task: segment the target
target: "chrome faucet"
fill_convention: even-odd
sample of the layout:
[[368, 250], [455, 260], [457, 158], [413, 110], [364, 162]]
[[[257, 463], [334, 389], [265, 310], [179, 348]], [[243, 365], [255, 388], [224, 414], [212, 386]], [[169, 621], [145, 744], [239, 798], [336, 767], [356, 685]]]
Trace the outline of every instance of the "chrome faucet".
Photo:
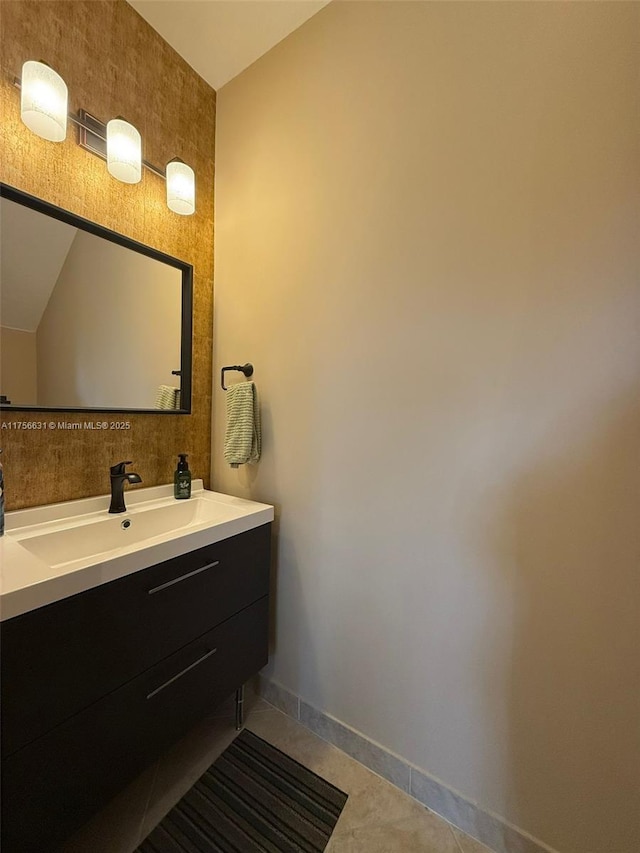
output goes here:
[[141, 483], [143, 479], [136, 473], [128, 473], [124, 470], [126, 465], [133, 464], [129, 461], [124, 461], [110, 467], [111, 493], [111, 501], [109, 509], [109, 513], [121, 513], [126, 511], [124, 499], [124, 482]]

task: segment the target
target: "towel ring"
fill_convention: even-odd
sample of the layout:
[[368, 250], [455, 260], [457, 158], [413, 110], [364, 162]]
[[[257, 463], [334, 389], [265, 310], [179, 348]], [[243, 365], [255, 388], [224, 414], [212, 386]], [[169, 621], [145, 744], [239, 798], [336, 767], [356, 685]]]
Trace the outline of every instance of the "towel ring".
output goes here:
[[238, 365], [226, 366], [221, 369], [221, 383], [222, 389], [226, 391], [228, 389], [225, 385], [225, 377], [224, 375], [226, 371], [238, 371], [243, 373], [247, 378], [253, 375], [254, 369], [252, 364], [248, 363], [242, 365]]

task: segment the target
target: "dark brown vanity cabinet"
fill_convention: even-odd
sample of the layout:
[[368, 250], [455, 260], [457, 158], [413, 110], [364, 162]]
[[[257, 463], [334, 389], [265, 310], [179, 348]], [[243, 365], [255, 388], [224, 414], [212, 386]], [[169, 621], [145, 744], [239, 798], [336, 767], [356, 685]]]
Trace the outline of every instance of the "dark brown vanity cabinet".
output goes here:
[[268, 601], [271, 524], [267, 524], [1, 623], [2, 685], [2, 853], [53, 850], [173, 742], [268, 662]]

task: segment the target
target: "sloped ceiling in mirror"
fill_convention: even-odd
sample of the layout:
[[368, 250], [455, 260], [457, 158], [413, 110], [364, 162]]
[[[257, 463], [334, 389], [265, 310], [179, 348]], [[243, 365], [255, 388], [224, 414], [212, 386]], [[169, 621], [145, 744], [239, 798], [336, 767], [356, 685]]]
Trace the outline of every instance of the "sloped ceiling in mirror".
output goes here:
[[36, 330], [78, 229], [63, 222], [47, 218], [28, 208], [13, 204], [11, 215], [7, 215], [6, 206], [12, 203], [3, 198], [0, 202], [0, 219], [3, 235], [3, 247], [0, 256], [0, 281], [14, 283], [11, 288], [5, 286], [0, 289], [0, 323], [5, 327], [32, 332]]

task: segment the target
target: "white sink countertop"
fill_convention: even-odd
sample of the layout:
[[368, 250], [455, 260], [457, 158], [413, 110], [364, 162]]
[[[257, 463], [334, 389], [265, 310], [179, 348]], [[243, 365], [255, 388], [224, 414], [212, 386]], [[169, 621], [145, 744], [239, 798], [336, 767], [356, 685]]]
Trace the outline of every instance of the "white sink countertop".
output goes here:
[[110, 496], [102, 496], [8, 512], [5, 517], [5, 535], [0, 538], [0, 619], [5, 620], [254, 528], [274, 520], [273, 506], [206, 490], [201, 480], [193, 480], [190, 500], [175, 500], [172, 484], [125, 491], [126, 513], [108, 514]]

